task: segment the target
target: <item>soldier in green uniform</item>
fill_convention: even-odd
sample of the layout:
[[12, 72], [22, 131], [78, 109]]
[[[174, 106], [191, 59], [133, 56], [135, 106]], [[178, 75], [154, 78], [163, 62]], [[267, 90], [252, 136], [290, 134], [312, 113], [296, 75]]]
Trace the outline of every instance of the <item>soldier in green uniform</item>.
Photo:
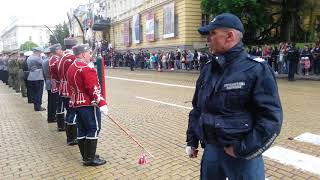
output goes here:
[[4, 82], [4, 55], [3, 57], [2, 53], [0, 53], [0, 81]]
[[23, 70], [24, 66], [23, 67], [25, 59], [25, 58], [23, 53], [21, 52], [17, 62], [19, 68], [18, 75], [18, 81], [20, 88], [21, 86], [21, 91], [22, 97], [27, 97], [27, 90], [24, 76], [25, 72], [24, 74], [24, 68]]
[[3, 69], [3, 82], [7, 84], [5, 85], [8, 85], [8, 58], [7, 54], [4, 54], [3, 59], [4, 64]]
[[13, 59], [13, 86], [14, 90], [18, 93], [20, 93], [20, 89], [19, 76], [19, 66], [18, 62], [19, 54], [16, 50], [16, 52], [14, 52]]
[[13, 84], [14, 80], [13, 82], [14, 74], [13, 69], [14, 65], [13, 54], [9, 54], [8, 61], [8, 75], [9, 75], [8, 79], [8, 83], [9, 87], [13, 87]]

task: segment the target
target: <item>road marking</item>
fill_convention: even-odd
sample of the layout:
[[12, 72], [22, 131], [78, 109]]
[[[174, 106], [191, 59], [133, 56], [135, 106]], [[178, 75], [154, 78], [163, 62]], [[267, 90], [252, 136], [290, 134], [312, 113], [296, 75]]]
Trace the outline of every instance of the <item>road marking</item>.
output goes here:
[[141, 99], [153, 102], [162, 104], [176, 107], [187, 109], [191, 110], [193, 108], [189, 107], [183, 106], [170, 103], [160, 101], [146, 98], [142, 97], [136, 96], [137, 99]]
[[150, 76], [150, 74], [136, 73], [127, 73], [130, 75], [137, 75], [140, 76], [138, 75], [143, 76]]
[[137, 82], [151, 84], [161, 85], [165, 86], [176, 87], [184, 88], [195, 89], [195, 87], [182, 85], [173, 84], [165, 83], [150, 81], [140, 80], [136, 79], [132, 79], [117, 77], [109, 76], [105, 76], [106, 78], [113, 79], [122, 80], [126, 81]]
[[305, 133], [304, 133], [300, 135], [299, 136], [294, 138], [296, 140], [303, 142], [312, 143], [310, 144], [320, 145], [320, 135], [313, 134], [308, 132], [307, 132]]
[[320, 158], [306, 154], [301, 153], [291, 150], [277, 146], [274, 146], [262, 154], [265, 156], [281, 163], [285, 165], [290, 165], [296, 168], [310, 172], [320, 175]]

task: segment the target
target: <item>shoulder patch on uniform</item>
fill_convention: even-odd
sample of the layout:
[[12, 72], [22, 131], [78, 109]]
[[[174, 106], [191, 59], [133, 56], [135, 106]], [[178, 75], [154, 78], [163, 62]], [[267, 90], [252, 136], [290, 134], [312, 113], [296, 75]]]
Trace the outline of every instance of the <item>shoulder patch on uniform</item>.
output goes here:
[[248, 55], [248, 59], [255, 61], [260, 63], [265, 62], [265, 59], [259, 57]]
[[264, 62], [265, 60], [263, 58], [257, 57], [252, 60], [254, 60], [258, 62]]
[[208, 64], [212, 62], [212, 60], [210, 60], [205, 63], [206, 64]]

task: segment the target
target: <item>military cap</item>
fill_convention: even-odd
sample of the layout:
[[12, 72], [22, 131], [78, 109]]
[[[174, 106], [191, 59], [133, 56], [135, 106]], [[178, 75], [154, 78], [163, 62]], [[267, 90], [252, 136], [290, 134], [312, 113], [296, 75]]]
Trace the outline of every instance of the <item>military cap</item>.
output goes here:
[[84, 53], [91, 50], [90, 49], [90, 48], [88, 44], [79, 44], [81, 45], [74, 46], [72, 49], [75, 56], [80, 55], [78, 54]]
[[74, 38], [65, 38], [64, 41], [64, 45], [68, 46], [67, 45], [73, 46], [77, 44], [77, 40]]
[[51, 53], [50, 48], [49, 47], [45, 49], [44, 52], [45, 53]]
[[54, 53], [56, 50], [61, 49], [62, 49], [62, 47], [60, 43], [56, 43], [58, 44], [55, 44], [49, 47], [51, 53]]
[[223, 13], [218, 15], [207, 25], [199, 28], [198, 31], [201, 35], [208, 35], [210, 31], [218, 28], [230, 28], [235, 29], [243, 33], [244, 33], [244, 29], [243, 25], [241, 21], [236, 15], [229, 13]]
[[31, 50], [34, 52], [38, 51], [39, 52], [43, 52], [43, 48], [41, 47], [36, 47]]
[[31, 51], [26, 51], [24, 54], [24, 56], [30, 56], [34, 53]]

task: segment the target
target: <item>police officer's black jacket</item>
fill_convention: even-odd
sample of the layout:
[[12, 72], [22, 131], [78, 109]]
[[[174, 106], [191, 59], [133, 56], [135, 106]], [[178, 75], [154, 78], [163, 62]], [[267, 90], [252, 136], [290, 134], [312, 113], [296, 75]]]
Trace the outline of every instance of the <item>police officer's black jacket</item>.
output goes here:
[[287, 56], [288, 61], [296, 63], [300, 62], [299, 61], [300, 54], [298, 49], [294, 47], [290, 47], [288, 51]]
[[253, 158], [259, 155], [268, 148], [279, 134], [282, 123], [282, 109], [275, 77], [273, 72], [269, 65], [262, 59], [251, 56], [244, 51], [242, 41], [230, 50], [221, 56], [212, 56], [210, 61], [208, 61], [202, 70], [196, 84], [196, 88], [192, 103], [193, 107], [189, 115], [189, 123], [187, 133], [187, 146], [198, 147], [199, 142], [206, 144], [215, 144], [219, 146], [226, 146], [233, 145], [235, 149], [235, 153], [237, 157], [249, 159]]

